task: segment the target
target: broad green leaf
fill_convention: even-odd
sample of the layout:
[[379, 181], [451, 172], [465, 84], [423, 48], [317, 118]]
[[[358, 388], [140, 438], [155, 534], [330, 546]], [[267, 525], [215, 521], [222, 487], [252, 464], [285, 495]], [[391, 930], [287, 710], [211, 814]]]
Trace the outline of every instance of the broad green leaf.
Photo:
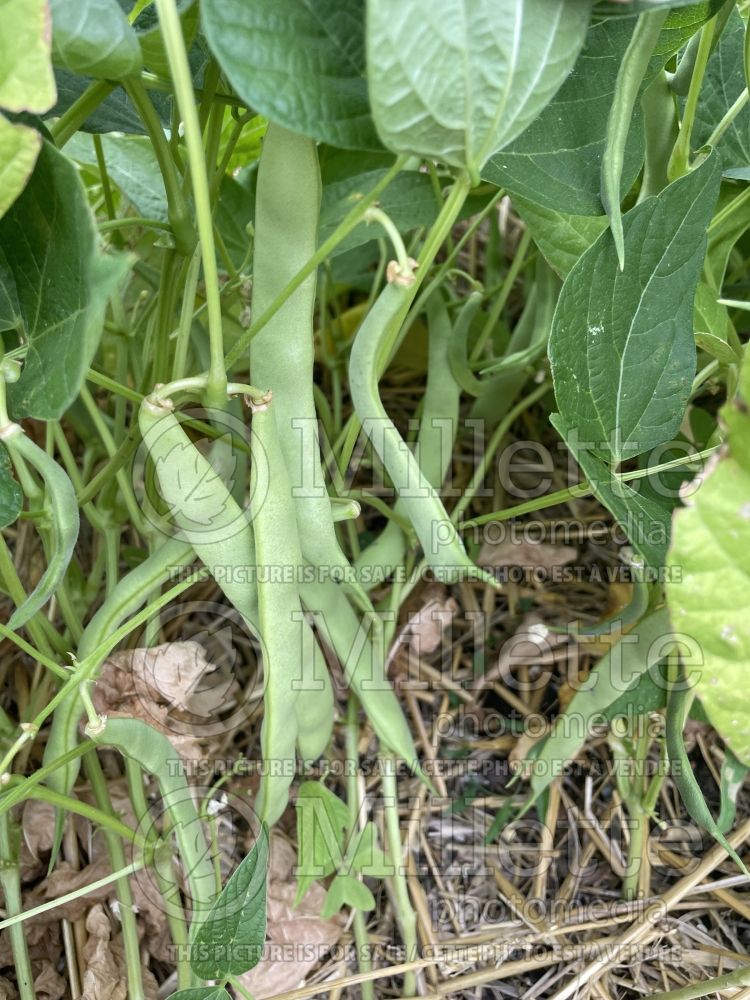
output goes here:
[[550, 102], [572, 68], [584, 40], [590, 11], [589, 0], [560, 0], [551, 6], [548, 0], [508, 0], [500, 5], [492, 0], [446, 0], [437, 6], [432, 0], [378, 0], [369, 4], [367, 24], [367, 57], [369, 90], [375, 123], [384, 146], [396, 152], [432, 157], [464, 169], [476, 178], [490, 156], [513, 141]]
[[[484, 178], [536, 204], [556, 212], [562, 210], [573, 215], [598, 216], [602, 213], [600, 190], [600, 169], [609, 112], [612, 102], [619, 66], [632, 34], [633, 20], [612, 20], [592, 25], [588, 30], [585, 45], [572, 71], [551, 102], [518, 138], [489, 161], [481, 172]], [[631, 123], [623, 166], [622, 189], [627, 191], [635, 179], [643, 162], [644, 144], [640, 104]]]
[[694, 0], [596, 0], [593, 12], [595, 16], [609, 17], [627, 17], [639, 13], [662, 9], [666, 7], [674, 9], [678, 8], [704, 6], [700, 4], [696, 4]]
[[23, 493], [18, 483], [13, 476], [12, 464], [6, 448], [0, 444], [0, 529], [5, 527], [15, 522], [20, 514], [23, 503]]
[[[634, 17], [608, 19], [591, 25], [582, 51], [572, 71], [554, 99], [518, 138], [489, 161], [481, 173], [484, 178], [545, 208], [577, 215], [600, 215], [602, 209], [600, 193], [600, 171], [608, 118], [613, 98], [618, 70], [633, 31]], [[715, 4], [701, 3], [682, 10], [672, 10], [668, 16], [642, 86], [647, 87], [655, 75], [682, 45], [719, 7]], [[642, 166], [644, 153], [642, 112], [639, 101], [631, 122], [625, 151], [621, 182], [622, 194], [630, 189]]]
[[0, 330], [12, 331], [28, 347], [20, 380], [7, 387], [13, 418], [32, 416], [45, 420], [58, 419], [75, 398], [99, 341], [108, 296], [129, 266], [128, 257], [101, 255], [85, 191], [73, 163], [45, 141], [29, 184], [0, 222]]
[[[166, 222], [168, 218], [166, 194], [162, 177], [152, 145], [147, 138], [139, 136], [112, 136], [106, 135], [101, 138], [102, 148], [109, 177], [129, 200], [141, 216]], [[87, 135], [80, 134], [73, 137], [66, 145], [66, 154], [78, 162], [99, 169], [92, 139]]]
[[56, 64], [74, 72], [91, 76], [116, 80], [139, 74], [142, 68], [141, 50], [136, 35], [116, 0], [79, 0], [73, 3], [69, 0], [50, 0], [52, 15], [52, 45], [53, 57]]
[[170, 994], [167, 1000], [231, 1000], [230, 996], [223, 987], [215, 986], [203, 986], [190, 988]]
[[616, 478], [611, 468], [580, 439], [575, 429], [566, 424], [559, 414], [552, 414], [549, 420], [562, 436], [574, 456], [597, 498], [613, 515], [633, 546], [648, 566], [657, 569], [664, 565], [670, 534], [672, 507], [665, 500], [652, 498], [644, 489], [639, 491]]
[[41, 135], [37, 131], [22, 124], [13, 124], [0, 114], [0, 218], [7, 211], [22, 191], [33, 171], [42, 143]]
[[[146, 130], [140, 118], [122, 89], [117, 87], [91, 113], [81, 126], [80, 131], [94, 133], [121, 132], [125, 133], [144, 134]], [[82, 76], [58, 67], [55, 71], [58, 99], [47, 117], [53, 118], [59, 117], [71, 107], [93, 81], [91, 77]], [[171, 99], [166, 95], [153, 91], [150, 95], [163, 123], [167, 125], [170, 117], [168, 111], [171, 106]]]
[[262, 955], [265, 941], [268, 856], [268, 834], [263, 826], [252, 849], [232, 875], [207, 914], [197, 926], [197, 932], [191, 928], [190, 965], [197, 976], [206, 980], [218, 980], [241, 974], [256, 966]]
[[26, 111], [34, 113], [44, 113], [56, 102], [55, 83], [51, 63], [49, 12], [46, 0], [0, 0], [0, 21], [2, 28], [0, 35], [0, 107], [15, 112]]
[[320, 782], [308, 781], [301, 784], [296, 802], [297, 822], [297, 836], [299, 848], [299, 858], [297, 872], [297, 889], [295, 905], [301, 900], [313, 882], [331, 874], [339, 868], [343, 860], [344, 839], [349, 820], [347, 806]]
[[[692, 134], [692, 144], [696, 149], [706, 142], [726, 113], [745, 89], [744, 50], [745, 23], [735, 9], [727, 22], [718, 45], [709, 61], [700, 92]], [[716, 146], [724, 169], [750, 166], [750, 106], [745, 106], [735, 118]]]
[[741, 360], [741, 354], [738, 347], [739, 343], [726, 307], [718, 301], [716, 294], [704, 281], [700, 281], [697, 288], [694, 307], [694, 325], [696, 345], [725, 364], [738, 364]]
[[282, 5], [275, 0], [203, 0], [201, 7], [202, 26], [209, 46], [235, 91], [248, 105], [286, 128], [344, 148], [380, 148], [371, 120], [365, 76], [364, 45], [364, 0], [286, 0]]
[[[430, 226], [435, 219], [439, 208], [428, 175], [416, 172], [403, 172], [396, 177], [383, 193], [378, 203], [403, 234], [421, 225]], [[380, 169], [324, 184], [322, 195], [319, 238], [321, 242], [331, 235], [352, 208], [358, 195], [370, 191], [386, 173], [386, 169]], [[361, 223], [334, 249], [334, 256], [381, 236], [382, 232], [373, 226]]]
[[366, 911], [371, 911], [375, 909], [375, 901], [369, 888], [355, 877], [347, 874], [339, 874], [333, 881], [327, 893], [321, 914], [321, 918], [325, 920], [329, 919], [339, 912], [342, 907], [347, 905], [354, 909]]
[[373, 822], [368, 822], [364, 827], [353, 844], [349, 853], [352, 858], [351, 867], [353, 871], [370, 877], [383, 878], [393, 875], [392, 867], [378, 842], [377, 829]]
[[679, 51], [686, 42], [712, 17], [717, 13], [727, 0], [700, 0], [700, 2], [694, 2], [680, 6], [671, 4], [677, 8], [669, 12], [655, 51], [655, 57], [660, 59], [660, 67], [670, 57]]
[[543, 743], [534, 763], [531, 787], [534, 798], [538, 797], [556, 777], [562, 774], [567, 763], [574, 759], [583, 746], [592, 728], [603, 725], [609, 709], [632, 687], [635, 681], [666, 656], [673, 643], [672, 633], [667, 612], [663, 609], [642, 620], [632, 631], [617, 642], [582, 682], [565, 711], [557, 719], [550, 734]]
[[623, 221], [626, 256], [624, 270], [620, 272], [612, 234], [607, 229], [573, 267], [563, 286], [554, 319], [549, 351], [556, 397], [565, 424], [576, 432], [581, 448], [599, 455], [615, 466], [672, 438], [679, 427], [689, 396], [695, 369], [695, 345], [693, 333], [693, 300], [706, 248], [706, 233], [718, 192], [720, 169], [718, 157], [712, 155], [698, 168], [625, 214]]
[[747, 664], [750, 657], [750, 620], [746, 612], [750, 602], [750, 377], [750, 363], [746, 353], [737, 397], [721, 410], [727, 429], [727, 451], [709, 464], [696, 481], [697, 488], [685, 500], [686, 506], [674, 514], [673, 539], [668, 560], [667, 592], [674, 628], [695, 638], [703, 651], [703, 662], [697, 674], [696, 690], [711, 722], [739, 760], [750, 766], [750, 688], [747, 683]]
[[527, 226], [536, 244], [549, 264], [561, 277], [565, 277], [580, 257], [595, 241], [607, 227], [607, 218], [603, 215], [570, 215], [528, 200], [519, 196], [513, 196], [513, 205]]

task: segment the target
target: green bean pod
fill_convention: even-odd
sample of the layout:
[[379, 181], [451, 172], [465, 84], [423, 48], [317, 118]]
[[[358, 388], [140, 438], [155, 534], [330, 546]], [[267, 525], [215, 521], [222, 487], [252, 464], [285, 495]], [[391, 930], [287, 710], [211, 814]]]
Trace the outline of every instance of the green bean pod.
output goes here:
[[[301, 552], [310, 565], [334, 568], [346, 575], [349, 565], [339, 545], [323, 473], [314, 396], [314, 360], [313, 315], [317, 278], [314, 272], [291, 295], [250, 344], [250, 371], [255, 383], [271, 389], [278, 440], [295, 504]], [[316, 251], [321, 185], [316, 142], [271, 123], [264, 138], [256, 191], [255, 240], [252, 305], [253, 315], [261, 315]]]
[[[116, 586], [86, 627], [80, 639], [77, 655], [79, 663], [86, 658], [133, 613], [143, 605], [156, 588], [168, 580], [175, 570], [190, 563], [194, 557], [193, 549], [188, 543], [175, 539], [170, 539], [118, 582]], [[84, 711], [79, 691], [75, 689], [61, 701], [54, 714], [43, 758], [44, 766], [49, 765], [78, 744], [79, 724]], [[73, 758], [49, 774], [46, 784], [55, 791], [69, 796], [80, 770], [80, 758]], [[55, 843], [52, 858], [57, 855], [62, 835], [62, 814], [56, 816]]]
[[639, 15], [632, 36], [619, 67], [613, 99], [608, 118], [605, 143], [601, 164], [601, 200], [609, 219], [621, 270], [624, 266], [624, 239], [621, 211], [621, 182], [626, 144], [637, 98], [661, 30], [668, 13], [667, 9], [658, 11], [646, 12]]
[[26, 435], [18, 424], [10, 424], [2, 429], [1, 436], [11, 456], [16, 455], [27, 462], [39, 473], [44, 483], [50, 513], [52, 532], [52, 555], [42, 576], [33, 590], [11, 616], [7, 626], [14, 630], [21, 628], [52, 597], [65, 575], [77, 541], [80, 523], [79, 509], [74, 489], [68, 477], [60, 466], [41, 448]]
[[349, 603], [340, 587], [329, 580], [301, 586], [302, 603], [314, 617], [318, 630], [335, 653], [343, 666], [347, 682], [359, 699], [381, 742], [416, 769], [419, 765], [412, 736], [400, 704], [386, 675], [384, 662], [376, 653], [365, 626]]
[[[297, 730], [294, 703], [305, 681], [302, 663], [306, 624], [301, 613], [295, 574], [301, 561], [295, 529], [294, 506], [283, 463], [266, 461], [279, 451], [271, 408], [258, 407], [252, 421], [252, 494], [257, 501], [253, 511], [256, 540], [246, 513], [240, 509], [208, 462], [190, 442], [167, 401], [152, 396], [143, 401], [138, 419], [145, 445], [154, 464], [161, 495], [170, 507], [173, 519], [227, 597], [262, 643], [264, 672], [264, 715], [260, 739], [267, 770], [262, 779], [258, 807], [260, 818], [270, 826], [276, 821], [285, 807], [294, 771]], [[281, 572], [279, 583], [260, 580], [257, 588], [248, 583], [250, 571], [257, 566]]]
[[472, 323], [483, 300], [481, 292], [472, 292], [465, 301], [461, 308], [449, 342], [449, 360], [450, 368], [454, 378], [464, 392], [474, 397], [480, 396], [484, 384], [474, 373], [470, 366], [468, 356], [468, 339]]
[[270, 826], [278, 819], [286, 806], [296, 758], [297, 720], [296, 705], [304, 679], [302, 668], [304, 633], [304, 624], [299, 597], [297, 574], [302, 561], [296, 529], [294, 498], [280, 453], [276, 424], [271, 407], [257, 409], [252, 419], [253, 459], [251, 473], [251, 494], [254, 499], [253, 516], [256, 560], [261, 572], [277, 567], [279, 572], [276, 582], [261, 579], [258, 588], [259, 629], [264, 642], [264, 712], [261, 734], [263, 759], [269, 765], [261, 783], [258, 811], [261, 820]]
[[98, 745], [113, 747], [157, 779], [161, 796], [161, 806], [169, 819], [176, 838], [194, 908], [191, 924], [191, 932], [209, 910], [216, 896], [216, 877], [210, 854], [188, 782], [178, 766], [182, 758], [167, 737], [140, 720], [129, 718], [108, 719], [100, 733], [91, 736]]
[[423, 473], [416, 458], [385, 411], [378, 390], [378, 373], [381, 368], [386, 333], [412, 295], [411, 290], [393, 283], [384, 288], [357, 333], [351, 352], [349, 367], [349, 379], [353, 403], [363, 428], [388, 472], [398, 493], [404, 510], [418, 537], [426, 559], [436, 576], [446, 582], [454, 582], [469, 575], [494, 583], [494, 578], [478, 569], [467, 555], [460, 537], [435, 489]]
[[174, 413], [170, 401], [148, 396], [142, 403], [139, 412], [139, 424], [144, 444], [153, 463], [161, 495], [169, 506], [172, 519], [184, 538], [207, 568], [227, 598], [242, 616], [254, 633], [258, 635], [258, 609], [256, 589], [248, 580], [255, 563], [253, 537], [247, 513], [240, 508], [208, 461], [190, 441]]
[[[436, 490], [440, 488], [450, 466], [459, 415], [460, 389], [451, 372], [448, 362], [448, 352], [452, 334], [450, 319], [441, 295], [433, 295], [427, 305], [429, 338], [427, 379], [415, 452], [420, 468], [427, 479]], [[359, 580], [366, 589], [381, 583], [385, 574], [391, 572], [403, 563], [407, 545], [406, 535], [396, 521], [391, 520], [375, 540], [363, 551], [354, 563]], [[403, 513], [403, 504], [398, 500], [395, 506], [396, 514]]]
[[691, 690], [685, 679], [684, 670], [681, 670], [677, 685], [670, 690], [667, 703], [666, 726], [666, 744], [671, 774], [686, 810], [693, 820], [720, 844], [735, 863], [746, 876], [750, 877], [750, 873], [735, 850], [731, 846], [708, 808], [703, 792], [695, 776], [684, 746], [683, 735], [686, 714], [691, 698]]

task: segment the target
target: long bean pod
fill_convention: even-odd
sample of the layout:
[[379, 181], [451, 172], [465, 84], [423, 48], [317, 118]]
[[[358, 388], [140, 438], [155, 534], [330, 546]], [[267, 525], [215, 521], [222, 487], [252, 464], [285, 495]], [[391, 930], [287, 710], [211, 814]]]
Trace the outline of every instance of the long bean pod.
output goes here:
[[131, 718], [108, 719], [101, 732], [91, 736], [97, 744], [116, 748], [122, 755], [134, 761], [157, 779], [161, 796], [161, 806], [169, 819], [177, 841], [194, 906], [193, 925], [210, 907], [216, 894], [216, 881], [214, 869], [190, 788], [179, 766], [179, 755], [167, 737], [140, 720]]
[[667, 703], [666, 728], [666, 744], [671, 774], [684, 805], [691, 818], [720, 844], [744, 874], [750, 877], [750, 873], [735, 850], [731, 846], [711, 813], [694, 773], [685, 749], [683, 738], [683, 730], [692, 696], [692, 692], [684, 674], [684, 670], [680, 670], [677, 683], [672, 686]]
[[[279, 443], [295, 503], [300, 545], [308, 564], [341, 570], [342, 576], [351, 578], [349, 565], [339, 545], [324, 479], [313, 390], [314, 378], [313, 314], [315, 301], [316, 277], [314, 271], [291, 295], [250, 344], [250, 371], [255, 383], [273, 392], [273, 411]], [[316, 142], [271, 123], [263, 141], [256, 192], [255, 239], [252, 306], [253, 315], [260, 316], [316, 251], [321, 188]]]
[[[420, 468], [434, 489], [439, 489], [449, 469], [458, 425], [460, 389], [451, 372], [448, 362], [448, 353], [452, 332], [450, 318], [441, 296], [437, 293], [429, 299], [427, 304], [429, 339], [427, 379], [415, 452]], [[403, 563], [407, 545], [406, 535], [396, 520], [390, 520], [382, 532], [360, 555], [355, 564], [357, 575], [364, 587], [369, 588], [382, 582], [383, 578]], [[397, 500], [394, 513], [403, 514], [403, 504]]]
[[661, 30], [668, 13], [667, 9], [658, 11], [645, 12], [639, 15], [632, 36], [619, 67], [612, 104], [608, 119], [605, 146], [601, 163], [601, 197], [603, 206], [609, 218], [621, 271], [624, 266], [624, 239], [621, 212], [621, 182], [626, 144], [637, 98]]
[[62, 581], [73, 554], [78, 535], [80, 523], [79, 510], [74, 488], [62, 468], [41, 448], [24, 433], [20, 425], [11, 423], [2, 428], [0, 435], [11, 456], [16, 455], [30, 464], [40, 475], [44, 483], [52, 530], [52, 550], [47, 567], [33, 590], [11, 616], [7, 626], [14, 630], [23, 626], [53, 595]]
[[437, 492], [424, 475], [416, 458], [385, 411], [378, 390], [378, 375], [390, 325], [398, 319], [412, 295], [410, 289], [393, 282], [385, 287], [359, 329], [352, 348], [349, 367], [349, 376], [352, 399], [363, 428], [393, 481], [406, 514], [414, 528], [428, 563], [437, 576], [446, 582], [453, 582], [470, 575], [495, 583], [491, 577], [477, 569], [467, 554]]

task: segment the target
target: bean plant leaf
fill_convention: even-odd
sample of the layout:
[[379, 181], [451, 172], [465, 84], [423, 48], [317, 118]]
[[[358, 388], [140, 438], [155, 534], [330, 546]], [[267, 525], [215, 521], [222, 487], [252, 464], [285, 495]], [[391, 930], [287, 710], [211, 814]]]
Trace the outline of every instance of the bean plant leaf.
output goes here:
[[[710, 58], [700, 91], [692, 134], [693, 145], [697, 148], [708, 140], [726, 112], [742, 94], [746, 85], [744, 63], [745, 24], [739, 13], [735, 9], [728, 20], [716, 49]], [[724, 169], [750, 166], [750, 107], [746, 106], [736, 116], [716, 146]]]
[[370, 115], [365, 76], [364, 41], [364, 0], [286, 0], [282, 5], [275, 0], [256, 0], [251, 5], [242, 0], [205, 0], [201, 5], [202, 23], [208, 45], [237, 94], [253, 108], [287, 128], [343, 148], [380, 148]]
[[[484, 178], [540, 206], [580, 216], [600, 216], [602, 209], [600, 192], [601, 160], [619, 67], [631, 37], [635, 18], [613, 18], [590, 25], [583, 49], [571, 72], [551, 102], [517, 139], [490, 159], [481, 172]], [[664, 64], [708, 17], [708, 4], [693, 4], [686, 10], [674, 10], [668, 15], [642, 88], [646, 87]], [[638, 175], [644, 156], [644, 138], [641, 106], [638, 101], [628, 131], [621, 180], [621, 191], [628, 191]]]
[[696, 4], [694, 0], [596, 0], [594, 7], [593, 15], [610, 18], [615, 17], [627, 17], [638, 13], [652, 11], [667, 8], [671, 9], [688, 7], [705, 6], [704, 4]]
[[[602, 215], [600, 191], [601, 159], [619, 66], [632, 34], [632, 21], [612, 20], [592, 25], [588, 31], [584, 47], [572, 71], [551, 102], [517, 139], [490, 159], [481, 173], [484, 178], [548, 209], [582, 215]], [[626, 191], [636, 178], [644, 156], [642, 117], [639, 104], [630, 126], [623, 165], [622, 188]]]
[[[117, 185], [141, 216], [165, 222], [168, 217], [167, 202], [163, 179], [153, 147], [146, 137], [132, 135], [118, 136], [105, 135], [100, 139], [110, 181]], [[83, 133], [73, 137], [66, 145], [66, 154], [80, 163], [97, 168], [96, 152], [91, 138]]]
[[513, 196], [513, 205], [525, 223], [531, 234], [535, 243], [550, 265], [561, 277], [565, 277], [580, 257], [595, 241], [607, 227], [607, 218], [603, 215], [573, 215], [553, 209], [518, 196]]
[[559, 414], [552, 414], [550, 419], [569, 447], [597, 498], [613, 515], [633, 546], [649, 567], [659, 570], [664, 564], [669, 543], [672, 506], [665, 499], [649, 496], [645, 489], [639, 491], [618, 479], [607, 464], [583, 442], [579, 440], [576, 430], [568, 425]]
[[366, 885], [354, 876], [349, 874], [339, 874], [333, 881], [327, 893], [321, 914], [323, 920], [331, 919], [343, 906], [347, 905], [354, 909], [366, 911], [371, 911], [375, 909], [375, 901], [371, 891]]
[[0, 36], [0, 107], [13, 112], [27, 111], [34, 113], [44, 113], [55, 103], [56, 95], [54, 78], [51, 63], [51, 34], [48, 5], [45, 0], [0, 0], [0, 19], [2, 23], [2, 32]]
[[96, 77], [117, 80], [136, 75], [143, 69], [141, 50], [136, 35], [116, 0], [78, 0], [74, 4], [68, 0], [50, 0], [52, 16], [52, 50], [55, 63], [74, 72]]
[[566, 426], [576, 431], [581, 448], [594, 453], [615, 466], [670, 439], [677, 432], [687, 404], [695, 370], [695, 345], [693, 335], [693, 300], [706, 249], [706, 232], [718, 192], [720, 173], [718, 156], [712, 155], [700, 166], [623, 216], [626, 257], [624, 270], [620, 272], [612, 234], [607, 229], [575, 265], [565, 281], [554, 318], [549, 350], [557, 402]]
[[717, 13], [727, 0], [699, 0], [701, 1], [680, 5], [670, 11], [662, 31], [655, 50], [655, 59], [661, 58], [661, 64], [680, 50], [685, 43], [709, 20]]
[[196, 975], [205, 980], [218, 980], [241, 974], [256, 966], [262, 955], [265, 940], [268, 855], [268, 834], [263, 826], [252, 849], [229, 879], [208, 913], [198, 924], [196, 933], [191, 930], [190, 964]]
[[295, 905], [302, 899], [313, 882], [333, 873], [343, 861], [343, 850], [345, 834], [349, 821], [347, 806], [320, 782], [306, 781], [300, 787], [296, 803], [299, 856], [297, 875], [297, 889]]
[[695, 483], [697, 487], [685, 500], [686, 506], [674, 514], [673, 540], [668, 559], [667, 594], [675, 629], [695, 637], [701, 647], [704, 661], [697, 676], [696, 690], [711, 722], [739, 760], [750, 765], [750, 690], [746, 681], [747, 662], [750, 657], [750, 624], [746, 612], [750, 590], [750, 399], [750, 363], [745, 355], [737, 397], [725, 406], [721, 415], [727, 427], [727, 451], [710, 463]]
[[0, 114], [0, 218], [7, 211], [22, 191], [33, 171], [42, 143], [41, 135], [37, 131], [22, 124], [12, 124]]
[[[146, 131], [142, 121], [122, 89], [117, 87], [94, 109], [80, 127], [80, 131], [100, 134], [111, 132], [142, 134]], [[91, 77], [83, 76], [58, 67], [55, 70], [58, 98], [48, 117], [59, 117], [67, 111], [93, 81]], [[153, 91], [150, 97], [165, 126], [169, 120], [168, 108], [172, 105], [169, 96]]]
[[374, 120], [383, 144], [395, 152], [434, 157], [468, 171], [476, 178], [489, 157], [515, 139], [552, 99], [572, 67], [584, 41], [590, 10], [589, 0], [561, 0], [551, 6], [547, 0], [511, 0], [499, 5], [491, 0], [447, 0], [438, 6], [429, 0], [414, 0], [406, 4], [396, 0], [379, 0], [368, 8], [367, 35], [368, 80]]
[[58, 419], [75, 398], [100, 338], [106, 299], [130, 265], [127, 256], [104, 256], [98, 249], [96, 233], [84, 189], [74, 165], [49, 143], [44, 142], [34, 173], [22, 194], [0, 222], [0, 329], [16, 335], [20, 344], [28, 345], [21, 378], [7, 389], [13, 417], [31, 416], [47, 420]]
[[5, 527], [15, 522], [20, 514], [23, 503], [23, 494], [20, 486], [13, 476], [12, 465], [9, 455], [4, 445], [0, 445], [0, 529]]

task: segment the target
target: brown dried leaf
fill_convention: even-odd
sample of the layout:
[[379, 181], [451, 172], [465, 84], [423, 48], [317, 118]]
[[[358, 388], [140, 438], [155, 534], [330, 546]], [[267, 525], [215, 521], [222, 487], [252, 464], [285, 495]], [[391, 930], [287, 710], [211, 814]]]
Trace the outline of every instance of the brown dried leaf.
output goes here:
[[111, 946], [111, 925], [102, 905], [95, 905], [86, 918], [86, 927], [89, 937], [83, 949], [84, 968], [83, 979], [83, 1000], [127, 1000], [127, 983], [122, 974]]
[[60, 976], [51, 962], [47, 961], [43, 963], [41, 970], [34, 980], [34, 987], [36, 994], [38, 1000], [59, 1000], [66, 995], [67, 988], [67, 982]]
[[578, 554], [576, 549], [570, 546], [557, 546], [538, 541], [516, 538], [510, 535], [498, 542], [487, 541], [483, 544], [477, 561], [480, 566], [495, 568], [518, 566], [530, 571], [539, 569], [550, 570], [564, 566], [575, 560]]
[[339, 917], [322, 920], [320, 916], [326, 890], [318, 883], [314, 883], [295, 910], [293, 906], [296, 893], [296, 879], [293, 873], [296, 862], [295, 850], [277, 833], [272, 834], [268, 886], [268, 911], [267, 942], [261, 962], [253, 969], [239, 977], [241, 984], [258, 1000], [291, 990], [303, 984], [307, 975], [325, 956], [341, 937], [342, 923]]

